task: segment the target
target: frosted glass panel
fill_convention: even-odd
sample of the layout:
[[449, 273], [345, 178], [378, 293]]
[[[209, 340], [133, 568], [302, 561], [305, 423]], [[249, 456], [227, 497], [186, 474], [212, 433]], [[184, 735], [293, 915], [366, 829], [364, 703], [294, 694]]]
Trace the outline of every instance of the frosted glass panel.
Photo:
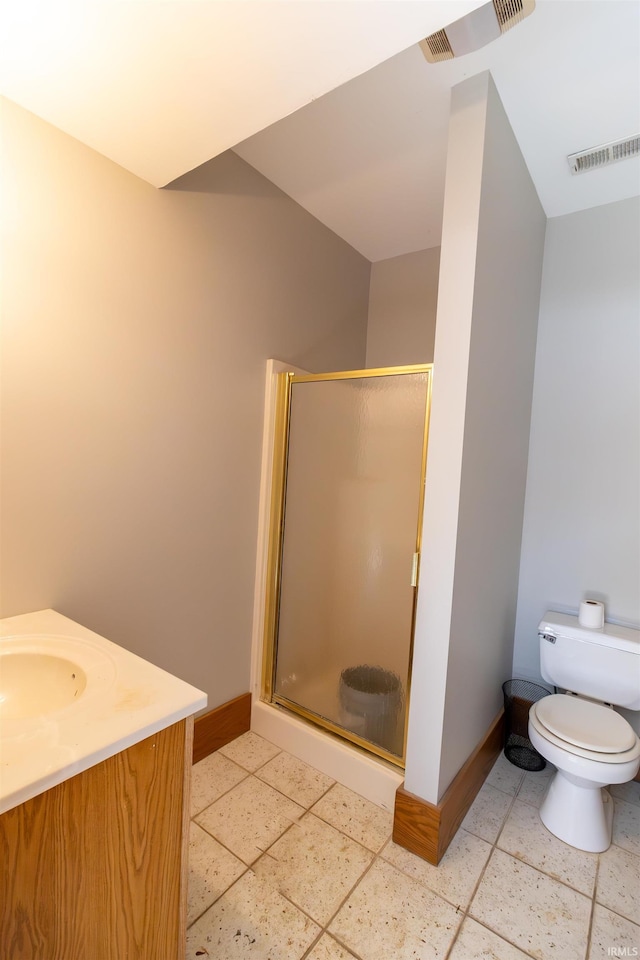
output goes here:
[[367, 378], [292, 383], [290, 425], [274, 695], [326, 719], [400, 757], [403, 752], [406, 695], [413, 612], [412, 566], [417, 536], [427, 392], [427, 372]]

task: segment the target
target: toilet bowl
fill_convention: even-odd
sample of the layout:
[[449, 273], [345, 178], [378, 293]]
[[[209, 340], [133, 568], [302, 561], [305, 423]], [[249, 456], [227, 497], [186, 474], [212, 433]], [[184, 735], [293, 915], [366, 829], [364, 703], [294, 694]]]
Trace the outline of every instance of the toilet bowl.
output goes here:
[[530, 710], [528, 729], [530, 740], [537, 751], [557, 768], [540, 811], [540, 817], [547, 829], [560, 839], [582, 850], [603, 853], [611, 843], [613, 803], [605, 786], [632, 781], [640, 768], [640, 741], [629, 723], [609, 706], [583, 697], [567, 694], [554, 694], [533, 704]]

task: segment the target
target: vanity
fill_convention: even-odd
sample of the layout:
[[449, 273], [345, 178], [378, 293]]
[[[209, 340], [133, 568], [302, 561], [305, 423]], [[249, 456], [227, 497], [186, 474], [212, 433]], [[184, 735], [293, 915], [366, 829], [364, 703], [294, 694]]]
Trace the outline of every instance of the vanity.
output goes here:
[[189, 798], [194, 713], [207, 705], [204, 693], [50, 609], [0, 621], [0, 956], [5, 960], [183, 960], [185, 951]]

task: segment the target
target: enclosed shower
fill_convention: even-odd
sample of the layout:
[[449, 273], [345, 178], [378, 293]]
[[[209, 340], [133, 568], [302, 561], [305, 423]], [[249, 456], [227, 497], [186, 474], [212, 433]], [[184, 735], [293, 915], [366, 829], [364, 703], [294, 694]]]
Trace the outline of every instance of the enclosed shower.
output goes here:
[[404, 761], [413, 628], [422, 534], [422, 512], [432, 371], [431, 364], [311, 375], [282, 374], [278, 376], [261, 698], [401, 767]]

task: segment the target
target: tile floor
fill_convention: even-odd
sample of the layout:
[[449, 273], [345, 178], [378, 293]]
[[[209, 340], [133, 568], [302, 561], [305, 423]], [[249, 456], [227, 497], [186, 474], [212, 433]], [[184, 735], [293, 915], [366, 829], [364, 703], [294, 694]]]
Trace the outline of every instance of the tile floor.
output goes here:
[[400, 960], [441, 958], [445, 960], [596, 960], [619, 956], [640, 956], [640, 782], [615, 788], [614, 843], [604, 855], [587, 854], [561, 843], [541, 826], [537, 813], [550, 773], [524, 773], [500, 756], [439, 867], [434, 867], [391, 842], [392, 815], [250, 732], [194, 766], [193, 775], [187, 960], [232, 960], [237, 957], [271, 960]]

